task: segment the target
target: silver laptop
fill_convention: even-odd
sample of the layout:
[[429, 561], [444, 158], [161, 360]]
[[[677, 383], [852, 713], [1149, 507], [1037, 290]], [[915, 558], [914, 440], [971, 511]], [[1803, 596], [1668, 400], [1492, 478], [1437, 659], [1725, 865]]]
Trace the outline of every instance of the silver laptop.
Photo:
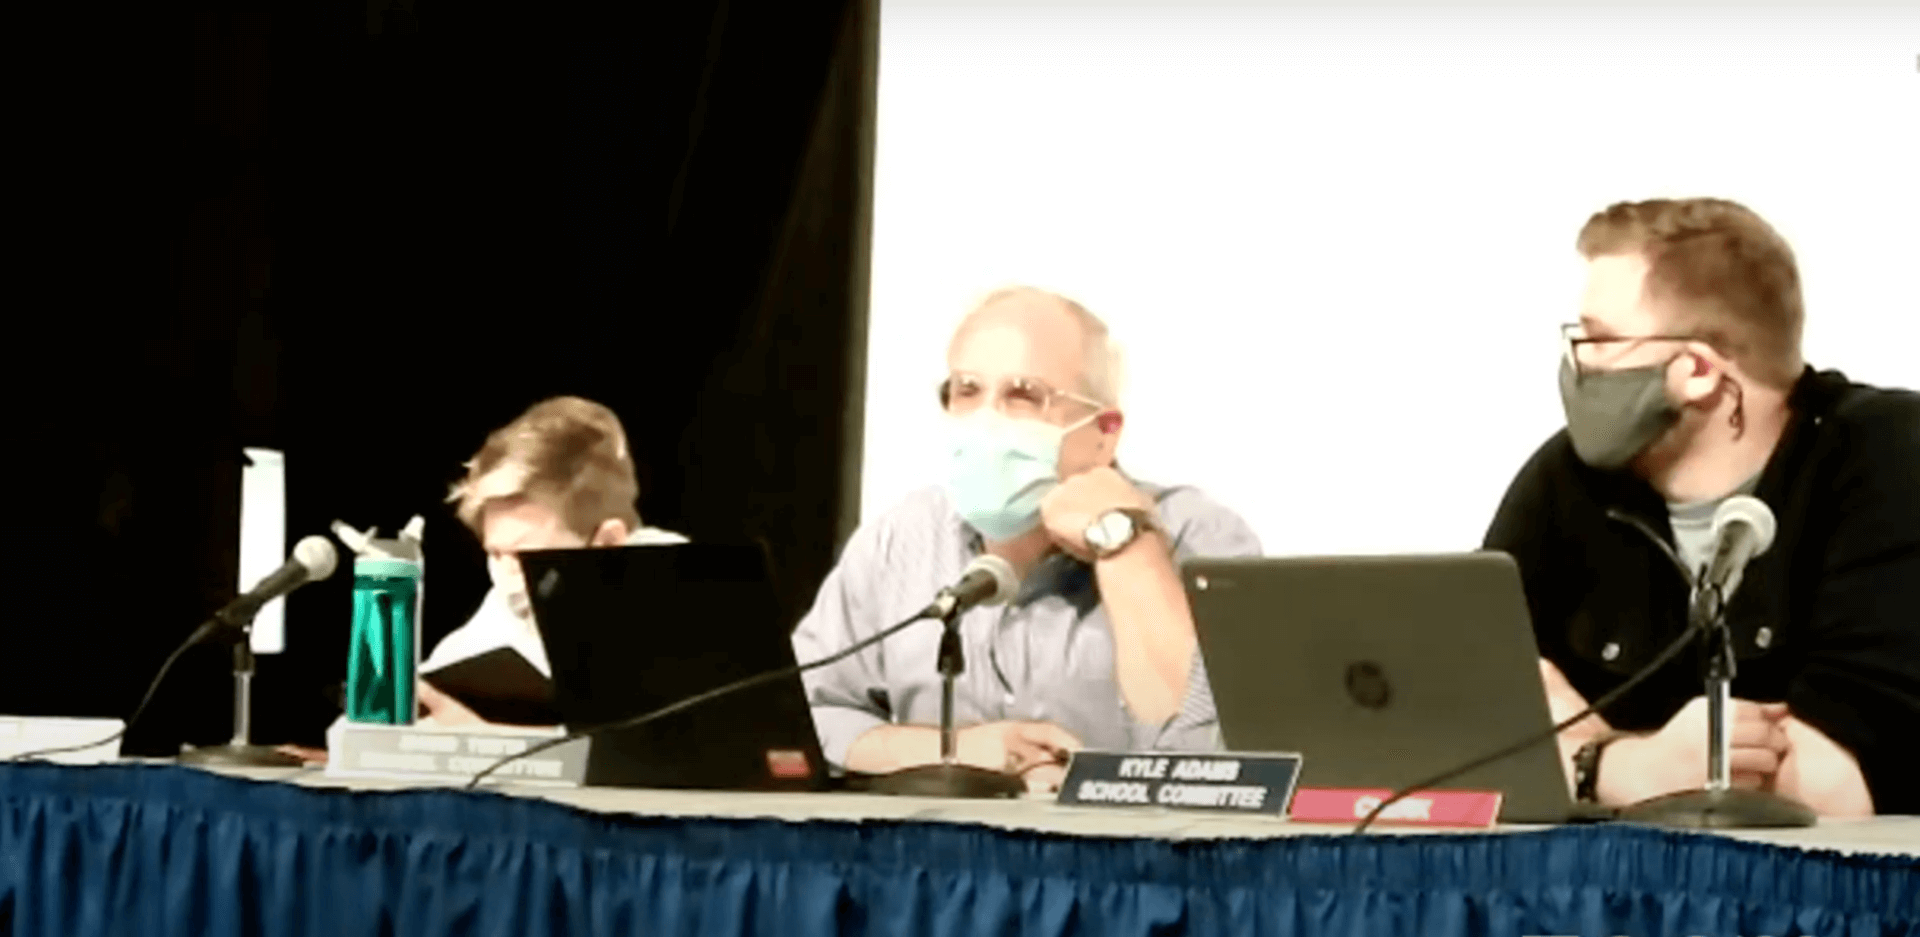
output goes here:
[[[1400, 788], [1543, 731], [1551, 724], [1518, 567], [1502, 552], [1426, 556], [1190, 560], [1182, 569], [1226, 745], [1234, 751], [1297, 751], [1304, 755], [1302, 787]], [[1549, 740], [1438, 786], [1448, 789], [1502, 790], [1502, 822], [1558, 822], [1590, 813], [1575, 811], [1554, 742]]]

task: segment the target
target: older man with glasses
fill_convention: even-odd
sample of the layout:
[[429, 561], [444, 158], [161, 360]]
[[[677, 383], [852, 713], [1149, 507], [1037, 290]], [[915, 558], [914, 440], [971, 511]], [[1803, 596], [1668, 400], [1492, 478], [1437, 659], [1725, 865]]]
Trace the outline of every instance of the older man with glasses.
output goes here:
[[[1243, 519], [1189, 487], [1161, 487], [1130, 479], [1114, 461], [1124, 421], [1118, 402], [1119, 361], [1105, 325], [1081, 305], [1058, 295], [1023, 287], [994, 292], [965, 318], [948, 346], [948, 376], [938, 387], [950, 442], [947, 484], [922, 490], [856, 532], [793, 637], [801, 660], [825, 656], [910, 616], [983, 552], [1011, 563], [1023, 582], [1012, 603], [967, 611], [958, 623], [968, 666], [955, 689], [958, 762], [1019, 776], [1035, 791], [1057, 787], [1066, 754], [1083, 746], [1122, 750], [1203, 750], [1218, 747], [1217, 723], [1177, 565], [1184, 557], [1258, 555], [1259, 542]], [[942, 628], [930, 622], [807, 676], [806, 686], [826, 757], [849, 772], [876, 774], [938, 762], [941, 691], [935, 656]]]
[[[1670, 550], [1691, 573], [1708, 563], [1716, 508], [1736, 493], [1758, 497], [1777, 515], [1778, 533], [1770, 550], [1752, 563], [1725, 608], [1736, 665], [1731, 709], [1732, 783], [1796, 798], [1826, 816], [1920, 812], [1920, 760], [1911, 752], [1920, 717], [1920, 394], [1853, 383], [1837, 372], [1811, 370], [1800, 356], [1803, 310], [1798, 270], [1787, 243], [1746, 207], [1715, 198], [1620, 203], [1592, 216], [1578, 237], [1588, 274], [1580, 322], [1565, 327], [1560, 383], [1567, 424], [1523, 466], [1493, 520], [1485, 545], [1514, 555], [1522, 573], [1554, 716], [1564, 720], [1623, 683], [1685, 631], [1691, 575], [1675, 568]], [[1700, 657], [1691, 649], [1601, 715], [1570, 728], [1560, 739], [1565, 766], [1581, 799], [1619, 805], [1703, 785], [1708, 755]]]

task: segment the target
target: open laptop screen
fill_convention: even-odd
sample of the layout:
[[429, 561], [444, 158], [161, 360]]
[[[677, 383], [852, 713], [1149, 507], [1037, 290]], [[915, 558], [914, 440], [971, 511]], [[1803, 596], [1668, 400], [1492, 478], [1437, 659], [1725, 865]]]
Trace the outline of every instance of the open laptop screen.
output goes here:
[[[1225, 743], [1236, 751], [1300, 751], [1303, 786], [1397, 789], [1551, 727], [1537, 652], [1517, 567], [1506, 554], [1487, 552], [1451, 555], [1193, 560], [1182, 567]], [[1559, 822], [1571, 816], [1571, 796], [1552, 741], [1546, 742], [1447, 782], [1447, 788], [1503, 791], [1502, 819], [1511, 822]]]
[[[570, 730], [598, 726], [647, 712], [737, 680], [795, 664], [787, 623], [781, 618], [762, 552], [756, 546], [700, 543], [522, 553], [521, 558], [533, 608], [551, 662], [555, 708]], [[597, 735], [590, 750], [586, 783], [628, 786], [720, 788], [811, 788], [824, 783], [826, 773], [800, 679], [796, 676], [726, 695], [640, 727]]]

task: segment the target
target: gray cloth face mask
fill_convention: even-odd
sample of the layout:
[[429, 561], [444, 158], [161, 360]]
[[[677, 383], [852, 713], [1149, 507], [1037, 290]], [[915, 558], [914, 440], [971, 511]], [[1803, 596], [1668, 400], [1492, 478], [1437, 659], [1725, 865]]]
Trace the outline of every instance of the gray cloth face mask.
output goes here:
[[1615, 470], [1624, 467], [1678, 421], [1679, 411], [1667, 398], [1665, 387], [1667, 364], [1638, 368], [1578, 373], [1570, 361], [1562, 358], [1559, 383], [1570, 440], [1579, 459], [1598, 470]]

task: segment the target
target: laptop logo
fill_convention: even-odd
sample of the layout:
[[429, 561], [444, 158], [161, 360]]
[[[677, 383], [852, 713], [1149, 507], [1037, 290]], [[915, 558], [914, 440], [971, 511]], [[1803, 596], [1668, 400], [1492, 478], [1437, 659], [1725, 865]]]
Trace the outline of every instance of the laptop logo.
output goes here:
[[770, 749], [765, 752], [769, 771], [773, 778], [790, 779], [811, 777], [811, 769], [806, 753], [798, 750]]
[[1383, 671], [1378, 664], [1370, 661], [1361, 661], [1348, 665], [1345, 683], [1349, 695], [1361, 706], [1368, 709], [1384, 709], [1391, 701], [1391, 688]]

